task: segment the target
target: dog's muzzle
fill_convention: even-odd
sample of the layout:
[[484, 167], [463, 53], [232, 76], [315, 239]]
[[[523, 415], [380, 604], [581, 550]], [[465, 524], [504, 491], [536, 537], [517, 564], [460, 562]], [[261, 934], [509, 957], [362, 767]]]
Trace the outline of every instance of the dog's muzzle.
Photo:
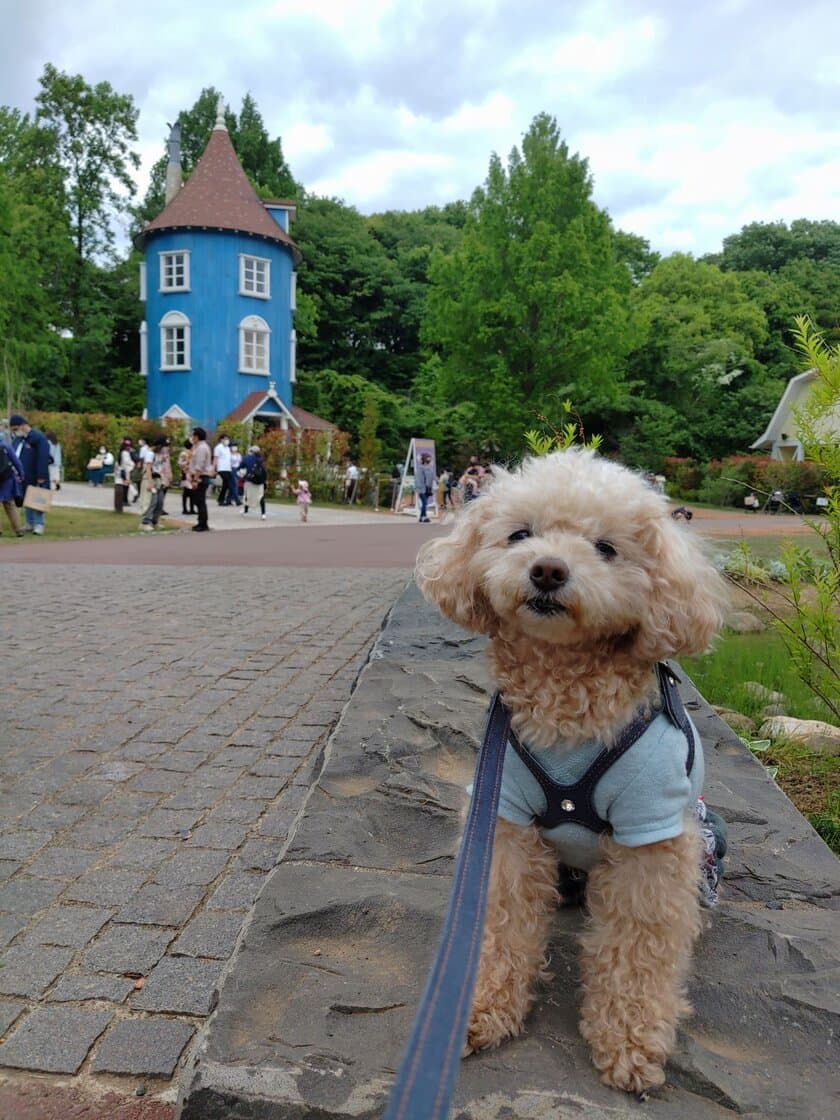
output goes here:
[[546, 595], [539, 595], [527, 601], [525, 605], [535, 614], [545, 617], [550, 617], [565, 613], [567, 609], [561, 602], [552, 596]]
[[554, 595], [567, 583], [570, 573], [567, 565], [561, 558], [548, 556], [535, 559], [528, 572], [530, 582], [539, 594], [527, 601], [528, 608], [536, 614], [549, 617], [566, 612], [566, 607]]
[[556, 591], [568, 582], [570, 573], [567, 564], [561, 559], [554, 557], [542, 557], [533, 562], [529, 571], [529, 578], [534, 587], [544, 596]]

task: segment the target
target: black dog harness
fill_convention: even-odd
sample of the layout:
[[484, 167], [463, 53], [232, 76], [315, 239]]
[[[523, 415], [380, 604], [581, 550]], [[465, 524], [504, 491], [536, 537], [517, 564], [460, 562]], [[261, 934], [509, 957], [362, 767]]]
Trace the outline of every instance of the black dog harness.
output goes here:
[[663, 711], [674, 726], [682, 731], [687, 741], [686, 774], [690, 775], [694, 764], [695, 750], [694, 734], [677, 688], [677, 677], [667, 665], [657, 663], [656, 670], [660, 693], [660, 703], [653, 706], [653, 710], [646, 714], [639, 712], [620, 734], [615, 744], [602, 750], [581, 778], [573, 784], [564, 785], [548, 774], [530, 752], [522, 744], [515, 732], [511, 729], [509, 740], [517, 754], [539, 784], [546, 800], [546, 810], [533, 822], [540, 828], [549, 830], [565, 823], [579, 824], [596, 833], [610, 831], [612, 826], [601, 818], [595, 808], [593, 798], [596, 785], [613, 764], [629, 750]]

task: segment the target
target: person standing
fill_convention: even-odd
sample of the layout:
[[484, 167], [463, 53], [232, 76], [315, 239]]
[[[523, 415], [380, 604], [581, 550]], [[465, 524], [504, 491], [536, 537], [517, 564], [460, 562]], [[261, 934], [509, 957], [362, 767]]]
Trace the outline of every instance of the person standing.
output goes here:
[[[49, 490], [49, 443], [41, 431], [32, 427], [23, 416], [16, 414], [10, 418], [10, 426], [13, 433], [20, 441], [18, 455], [23, 471], [26, 488], [35, 487]], [[26, 531], [40, 536], [45, 532], [45, 515], [43, 511], [25, 507]]]
[[143, 516], [140, 529], [146, 532], [152, 531], [157, 527], [164, 508], [165, 497], [172, 480], [172, 474], [169, 456], [169, 447], [167, 438], [162, 436], [154, 441], [152, 463], [145, 468], [149, 473], [150, 502]]
[[218, 506], [230, 506], [232, 498], [232, 479], [230, 441], [226, 435], [222, 434], [213, 450], [213, 463], [216, 472], [221, 480], [221, 486], [218, 498]]
[[355, 501], [359, 477], [359, 470], [352, 460], [348, 460], [345, 475], [345, 504], [353, 504]]
[[16, 499], [20, 498], [23, 491], [24, 479], [23, 467], [18, 457], [12, 449], [11, 443], [7, 440], [4, 432], [0, 431], [0, 501], [5, 511], [12, 529], [17, 537], [21, 537], [25, 534], [20, 521]]
[[138, 447], [136, 467], [139, 468], [138, 495], [134, 502], [139, 502], [141, 511], [145, 510], [148, 505], [149, 496], [146, 466], [152, 462], [154, 455], [152, 450], [148, 445], [145, 439], [141, 438], [138, 441]]
[[49, 470], [50, 486], [59, 492], [61, 488], [62, 462], [62, 451], [58, 436], [54, 431], [46, 432], [46, 437], [48, 441], [50, 454], [49, 463]]
[[194, 500], [194, 496], [190, 474], [190, 464], [193, 446], [192, 441], [188, 439], [178, 457], [178, 465], [181, 476], [180, 482], [182, 495], [182, 514], [186, 516], [193, 515], [197, 512]]
[[307, 480], [299, 480], [298, 486], [291, 489], [295, 495], [299, 510], [301, 521], [306, 524], [308, 520], [308, 513], [312, 500], [311, 494]]
[[230, 443], [231, 465], [231, 502], [237, 506], [242, 505], [242, 500], [240, 496], [240, 490], [241, 482], [239, 472], [243, 457], [240, 452], [236, 443]]
[[420, 463], [415, 472], [415, 492], [419, 502], [419, 523], [431, 523], [427, 514], [427, 507], [429, 499], [433, 496], [435, 484], [435, 474], [430, 454], [422, 453], [420, 457]]
[[213, 472], [213, 457], [208, 443], [206, 430], [198, 426], [192, 430], [192, 455], [189, 467], [195, 505], [198, 516], [198, 523], [193, 527], [193, 531], [203, 532], [209, 530], [207, 506], [207, 491]]
[[132, 453], [132, 441], [126, 436], [122, 441], [116, 457], [114, 468], [114, 508], [116, 512], [122, 512], [125, 505], [129, 504], [129, 500], [131, 481], [131, 474], [134, 464]]

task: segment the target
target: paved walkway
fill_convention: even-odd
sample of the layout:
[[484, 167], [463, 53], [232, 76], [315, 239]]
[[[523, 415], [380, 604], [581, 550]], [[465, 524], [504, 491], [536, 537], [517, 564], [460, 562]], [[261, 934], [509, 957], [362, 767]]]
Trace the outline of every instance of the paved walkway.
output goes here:
[[[0, 1063], [0, 1116], [35, 1117], [75, 1115], [69, 1101], [117, 1087], [117, 1098], [84, 1116], [118, 1116], [140, 1080], [164, 1090], [195, 1031], [212, 1009], [217, 985], [254, 899], [283, 852], [287, 835], [308, 793], [325, 741], [345, 703], [387, 611], [408, 578], [409, 571], [215, 567], [67, 565], [69, 545], [37, 541], [65, 563], [31, 569], [17, 548], [2, 569], [7, 609], [0, 620], [0, 670], [4, 681], [0, 765]], [[12, 1070], [72, 1075], [69, 1089]], [[243, 556], [258, 534], [234, 533]], [[149, 1091], [142, 1115], [161, 1097]], [[168, 543], [142, 538], [134, 546]], [[174, 537], [192, 546], [197, 536]]]
[[[209, 521], [214, 530], [245, 529], [263, 529], [279, 525], [309, 528], [302, 525], [296, 504], [270, 502], [266, 503], [266, 521], [262, 523], [258, 508], [243, 516], [240, 506], [220, 507], [211, 495], [208, 502]], [[387, 510], [377, 510], [359, 505], [338, 508], [319, 506], [316, 502], [310, 511], [310, 524], [325, 525], [384, 523], [393, 524], [408, 520], [405, 516], [397, 518]], [[61, 490], [54, 493], [53, 499], [55, 506], [94, 509], [113, 510], [114, 491], [111, 485], [96, 487], [83, 483], [63, 483]], [[167, 495], [166, 510], [173, 520], [181, 520], [181, 491], [174, 487]], [[142, 511], [138, 503], [125, 507], [125, 513], [139, 516]], [[183, 517], [183, 524], [191, 526], [196, 520], [192, 517]]]

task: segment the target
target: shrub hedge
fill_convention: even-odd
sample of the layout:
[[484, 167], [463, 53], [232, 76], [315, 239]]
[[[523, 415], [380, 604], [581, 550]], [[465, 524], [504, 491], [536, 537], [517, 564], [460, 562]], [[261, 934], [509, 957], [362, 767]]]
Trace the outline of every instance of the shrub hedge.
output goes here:
[[702, 464], [692, 459], [671, 457], [665, 459], [664, 470], [670, 496], [686, 501], [701, 501], [716, 505], [743, 508], [743, 499], [750, 490], [754, 491], [762, 502], [773, 490], [781, 488], [787, 495], [796, 492], [806, 512], [814, 512], [816, 499], [823, 494], [830, 481], [827, 471], [811, 461], [789, 462], [771, 459], [765, 456], [736, 455]]

